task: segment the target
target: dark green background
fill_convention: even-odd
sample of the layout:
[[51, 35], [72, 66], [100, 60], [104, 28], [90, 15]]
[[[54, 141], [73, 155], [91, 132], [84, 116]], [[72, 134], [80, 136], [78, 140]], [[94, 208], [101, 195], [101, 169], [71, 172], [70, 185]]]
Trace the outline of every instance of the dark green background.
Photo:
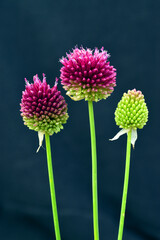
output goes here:
[[[114, 111], [124, 91], [135, 88], [143, 92], [149, 109], [149, 121], [143, 130], [139, 130], [135, 150], [132, 150], [130, 179], [127, 206], [124, 236], [123, 240], [160, 240], [160, 123], [160, 78], [159, 74], [160, 64], [160, 0], [136, 0], [132, 1], [96, 0], [65, 0], [61, 1], [47, 0], [0, 0], [0, 104], [1, 108], [0, 127], [0, 146], [1, 150], [0, 165], [0, 240], [48, 240], [54, 238], [46, 159], [45, 151], [43, 148], [36, 154], [38, 143], [37, 133], [24, 126], [19, 111], [22, 91], [25, 87], [24, 76], [31, 82], [33, 77], [37, 72], [40, 78], [45, 72], [49, 85], [54, 86], [55, 77], [59, 77], [61, 65], [58, 60], [76, 45], [92, 48], [103, 46], [111, 55], [110, 62], [117, 70], [117, 86], [111, 96], [106, 100], [94, 104], [97, 136], [99, 206], [100, 240], [113, 240], [117, 237], [123, 182], [125, 158], [126, 136], [122, 136], [118, 141], [110, 143], [108, 139], [113, 137], [119, 130], [114, 121]], [[85, 101], [75, 102], [69, 99], [59, 83], [59, 87], [68, 104], [69, 120], [60, 133], [53, 135], [51, 139], [55, 180], [62, 240], [93, 240], [92, 221], [91, 172], [90, 137], [87, 105]]]

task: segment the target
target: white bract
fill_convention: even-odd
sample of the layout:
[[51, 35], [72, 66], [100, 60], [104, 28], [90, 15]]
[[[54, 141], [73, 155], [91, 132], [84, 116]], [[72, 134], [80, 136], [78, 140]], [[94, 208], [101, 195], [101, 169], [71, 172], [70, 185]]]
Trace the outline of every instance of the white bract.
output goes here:
[[135, 143], [138, 137], [137, 134], [137, 129], [122, 129], [111, 139], [108, 140], [112, 141], [117, 140], [119, 137], [123, 135], [129, 133], [127, 132], [131, 131], [131, 143], [134, 149]]
[[42, 145], [42, 144], [44, 137], [44, 132], [38, 131], [39, 145], [39, 146], [36, 152], [40, 151], [39, 150]]

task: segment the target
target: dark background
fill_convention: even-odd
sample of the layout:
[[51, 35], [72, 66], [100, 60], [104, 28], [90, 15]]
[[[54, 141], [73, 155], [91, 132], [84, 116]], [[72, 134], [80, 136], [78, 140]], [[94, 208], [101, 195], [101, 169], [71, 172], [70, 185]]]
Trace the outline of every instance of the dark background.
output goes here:
[[[124, 234], [124, 240], [160, 240], [160, 129], [159, 125], [160, 117], [160, 78], [159, 74], [160, 58], [160, 0], [136, 0], [132, 1], [94, 0], [83, 1], [75, 0], [58, 1], [50, 0], [0, 0], [0, 97], [1, 115], [0, 120], [1, 132], [0, 145], [1, 149], [0, 168], [0, 240], [45, 240], [54, 239], [54, 230], [53, 226], [45, 150], [43, 148], [36, 154], [38, 143], [37, 133], [24, 126], [19, 111], [22, 91], [25, 87], [24, 76], [32, 83], [32, 78], [37, 72], [42, 78], [42, 72], [46, 73], [48, 83], [53, 86], [55, 77], [59, 77], [61, 65], [58, 60], [76, 45], [92, 48], [103, 46], [111, 55], [110, 62], [117, 70], [117, 86], [111, 97], [94, 104], [97, 138], [98, 164], [99, 214], [100, 234], [100, 240], [117, 239], [117, 237], [123, 182], [125, 158], [126, 136], [122, 136], [118, 141], [110, 143], [108, 139], [113, 137], [119, 130], [114, 121], [114, 111], [124, 91], [135, 88], [143, 92], [149, 109], [149, 120], [144, 129], [138, 131], [139, 137], [135, 148], [132, 152], [130, 178]], [[62, 132], [53, 135], [51, 139], [54, 171], [57, 199], [62, 240], [93, 240], [92, 221], [91, 165], [90, 146], [90, 138], [87, 103], [86, 101], [74, 102], [66, 96], [59, 82], [59, 87], [68, 104], [68, 110], [70, 117]]]

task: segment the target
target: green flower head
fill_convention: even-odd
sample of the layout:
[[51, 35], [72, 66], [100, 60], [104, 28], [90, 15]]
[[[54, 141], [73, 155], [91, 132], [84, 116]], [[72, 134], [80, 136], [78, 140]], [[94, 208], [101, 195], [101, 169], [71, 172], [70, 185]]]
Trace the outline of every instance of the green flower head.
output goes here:
[[118, 104], [118, 105], [115, 112], [115, 119], [116, 123], [120, 128], [129, 129], [138, 129], [136, 128], [142, 129], [148, 120], [148, 110], [145, 101], [144, 96], [141, 91], [136, 91], [136, 89], [132, 89], [134, 90], [128, 90], [128, 92], [123, 94], [122, 98]]
[[146, 124], [148, 120], [148, 110], [145, 101], [144, 96], [141, 91], [136, 91], [136, 89], [132, 89], [134, 90], [128, 90], [128, 92], [123, 94], [122, 98], [118, 104], [118, 105], [115, 112], [115, 118], [116, 124], [123, 130], [120, 130], [111, 140], [110, 138], [111, 141], [116, 140], [122, 135], [129, 132], [130, 130], [132, 133], [131, 138], [131, 142], [134, 148], [135, 143], [137, 139], [137, 128], [142, 129]]

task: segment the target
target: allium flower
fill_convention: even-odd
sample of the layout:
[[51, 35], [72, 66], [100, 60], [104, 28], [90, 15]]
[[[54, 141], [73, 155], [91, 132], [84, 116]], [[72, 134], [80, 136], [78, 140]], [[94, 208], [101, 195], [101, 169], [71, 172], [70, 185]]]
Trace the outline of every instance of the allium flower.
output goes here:
[[57, 83], [58, 79], [56, 79], [56, 83], [55, 84], [51, 89], [49, 85], [47, 85], [45, 76], [43, 73], [43, 81], [41, 81], [36, 74], [33, 78], [33, 82], [35, 82], [31, 84], [30, 85], [26, 78], [25, 80], [26, 84], [26, 88], [23, 92], [20, 107], [21, 105], [21, 115], [23, 118], [25, 126], [26, 125], [31, 129], [43, 134], [47, 133], [47, 134], [51, 135], [55, 132], [56, 133], [63, 129], [63, 124], [67, 122], [68, 117], [67, 110], [67, 105], [60, 91], [58, 91], [57, 87]]
[[144, 98], [144, 96], [141, 91], [136, 91], [136, 89], [132, 89], [134, 90], [129, 90], [128, 93], [124, 93], [122, 98], [120, 102], [118, 104], [117, 108], [115, 112], [115, 119], [116, 123], [120, 128], [124, 128], [126, 129], [131, 128], [135, 129], [137, 128], [142, 129], [146, 123], [148, 119], [148, 111]]
[[118, 236], [117, 240], [122, 240], [125, 216], [127, 197], [129, 178], [130, 167], [131, 145], [132, 144], [134, 149], [134, 147], [137, 139], [137, 128], [142, 129], [148, 120], [148, 110], [145, 102], [144, 97], [141, 91], [136, 91], [136, 89], [132, 89], [134, 90], [128, 90], [128, 92], [123, 94], [122, 98], [118, 104], [117, 108], [115, 112], [115, 119], [116, 123], [122, 130], [118, 132], [114, 138], [109, 140], [113, 141], [117, 139], [122, 135], [126, 133], [127, 133], [126, 159], [125, 170], [122, 201], [119, 225]]
[[62, 81], [62, 84], [67, 93], [73, 100], [77, 101], [83, 99], [91, 101], [98, 101], [102, 99], [106, 99], [113, 91], [116, 84], [116, 69], [112, 66], [108, 60], [109, 54], [102, 48], [100, 52], [96, 47], [94, 51], [88, 49], [80, 48], [80, 49], [76, 48], [69, 54], [66, 55], [68, 56], [59, 60], [64, 65], [61, 69], [61, 73], [60, 77]]
[[148, 111], [144, 98], [144, 96], [141, 91], [136, 91], [136, 89], [132, 89], [134, 90], [128, 90], [128, 92], [123, 94], [123, 96], [119, 103], [115, 112], [115, 120], [117, 125], [121, 128], [124, 128], [111, 140], [115, 140], [121, 135], [128, 132], [130, 130], [132, 130], [132, 143], [133, 141], [134, 143], [137, 138], [137, 128], [142, 129], [148, 120]]

